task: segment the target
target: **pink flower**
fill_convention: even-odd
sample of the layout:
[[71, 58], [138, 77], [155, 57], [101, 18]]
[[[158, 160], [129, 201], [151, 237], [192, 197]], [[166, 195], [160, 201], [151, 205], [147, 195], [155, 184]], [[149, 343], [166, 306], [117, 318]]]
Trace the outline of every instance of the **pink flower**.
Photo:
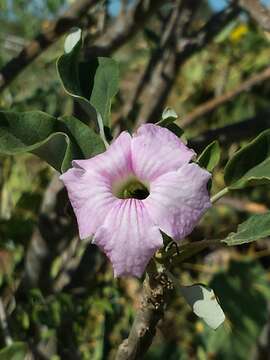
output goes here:
[[140, 277], [150, 259], [163, 244], [162, 236], [159, 229], [177, 241], [183, 238], [189, 234], [207, 209], [211, 206], [208, 192], [206, 187], [211, 175], [196, 164], [189, 162], [195, 154], [192, 150], [185, 146], [183, 142], [167, 129], [151, 124], [140, 126], [138, 131], [132, 136], [126, 132], [122, 132], [119, 136], [105, 152], [87, 160], [76, 160], [72, 162], [73, 167], [60, 177], [67, 188], [70, 200], [77, 218], [80, 237], [84, 238], [94, 235], [93, 242], [101, 248], [112, 262], [115, 276], [126, 275], [134, 275]]

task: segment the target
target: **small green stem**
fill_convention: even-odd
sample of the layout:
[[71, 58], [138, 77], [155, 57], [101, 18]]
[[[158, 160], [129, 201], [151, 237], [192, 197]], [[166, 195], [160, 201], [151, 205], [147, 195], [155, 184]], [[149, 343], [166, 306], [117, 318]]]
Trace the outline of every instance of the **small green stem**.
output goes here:
[[97, 112], [97, 120], [100, 132], [100, 135], [104, 143], [106, 149], [108, 149], [109, 145], [108, 141], [107, 143], [106, 137], [104, 131], [103, 123], [102, 118], [99, 112]]
[[217, 201], [222, 197], [228, 193], [229, 192], [229, 188], [226, 187], [220, 191], [212, 197], [211, 197], [210, 201], [211, 199], [211, 203], [215, 203]]
[[161, 253], [161, 257], [156, 257], [155, 259], [158, 263], [163, 264], [167, 264], [170, 258], [176, 260], [177, 258], [177, 263], [181, 262], [205, 249], [206, 248], [210, 246], [221, 246], [226, 245], [220, 241], [222, 240], [213, 239], [209, 240], [205, 239], [207, 240], [204, 240], [188, 243], [178, 247], [178, 250], [175, 250], [175, 248], [171, 248], [169, 251], [165, 252], [165, 251]]

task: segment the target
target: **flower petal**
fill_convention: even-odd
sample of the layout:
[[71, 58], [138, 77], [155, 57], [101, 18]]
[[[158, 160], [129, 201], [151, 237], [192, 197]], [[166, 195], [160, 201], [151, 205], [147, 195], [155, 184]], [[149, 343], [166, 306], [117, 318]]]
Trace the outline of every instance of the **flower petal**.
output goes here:
[[112, 182], [116, 179], [120, 178], [125, 174], [131, 172], [131, 160], [130, 149], [131, 137], [128, 133], [123, 132], [110, 147], [107, 151], [93, 158], [86, 160], [77, 160], [73, 161], [73, 167], [59, 177], [64, 183], [68, 191], [68, 194], [78, 222], [80, 237], [85, 238], [94, 234], [98, 227], [102, 225], [105, 217], [117, 200], [112, 193]]
[[158, 228], [151, 220], [144, 206], [142, 201], [135, 199], [128, 199], [126, 200], [118, 200], [109, 214], [108, 214], [102, 227], [97, 230], [93, 242], [99, 246], [106, 254], [109, 258], [113, 265], [115, 276], [120, 276], [133, 275], [140, 277], [144, 271], [147, 264], [153, 255], [162, 245], [162, 237]]
[[94, 171], [99, 173], [112, 181], [119, 178], [121, 179], [126, 175], [132, 172], [131, 149], [131, 135], [127, 132], [122, 132], [103, 154], [102, 153], [92, 158], [85, 160], [74, 160], [72, 163], [74, 167], [79, 167], [84, 169], [87, 171]]
[[150, 181], [167, 172], [176, 170], [184, 164], [189, 162], [195, 154], [193, 150], [189, 149], [179, 138], [170, 131], [165, 128], [152, 124], [145, 124], [140, 127], [132, 139], [132, 161], [134, 172], [141, 180]]
[[161, 176], [151, 183], [150, 196], [144, 200], [144, 204], [154, 222], [158, 225], [160, 229], [175, 240], [179, 240], [190, 234], [193, 229], [204, 213], [211, 205], [209, 194], [207, 188], [207, 183], [211, 176], [211, 174], [197, 165], [192, 163], [183, 165], [177, 172], [170, 172]]

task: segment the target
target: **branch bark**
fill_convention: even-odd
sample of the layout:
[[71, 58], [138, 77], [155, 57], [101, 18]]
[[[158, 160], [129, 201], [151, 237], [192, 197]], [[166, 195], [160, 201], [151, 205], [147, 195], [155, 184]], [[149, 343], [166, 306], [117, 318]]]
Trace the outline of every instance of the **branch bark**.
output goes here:
[[270, 79], [270, 67], [268, 67], [261, 72], [257, 74], [252, 76], [237, 87], [236, 88], [225, 93], [200, 105], [193, 110], [182, 119], [181, 120], [181, 127], [185, 128], [186, 127], [192, 125], [200, 118], [210, 113], [220, 106], [230, 101], [242, 93], [250, 90], [252, 87]]
[[[159, 0], [137, 0], [134, 6], [130, 10], [125, 13], [120, 13], [120, 15], [113, 21], [112, 25], [108, 27], [104, 34], [103, 34], [97, 38], [93, 45], [87, 46], [88, 41], [86, 38], [86, 44], [84, 54], [86, 59], [92, 58], [96, 56], [107, 56], [119, 48], [124, 44], [140, 30], [149, 18], [165, 1]], [[90, 38], [91, 44], [93, 40], [90, 35], [89, 40]]]
[[171, 281], [164, 272], [158, 273], [156, 271], [148, 273], [148, 274], [143, 284], [142, 295], [140, 307], [135, 317], [128, 339], [124, 340], [122, 344], [120, 345], [116, 356], [116, 360], [141, 360], [146, 353], [153, 341], [156, 331], [156, 327], [159, 321], [163, 318], [164, 312], [169, 300], [170, 295], [173, 289], [173, 285]]
[[152, 106], [156, 106], [155, 99], [162, 100], [163, 94], [166, 90], [170, 91], [173, 77], [176, 71], [177, 41], [181, 37], [186, 35], [188, 28], [196, 9], [200, 5], [200, 1], [181, 1], [176, 2], [175, 7], [168, 18], [161, 18], [162, 24], [159, 44], [153, 52], [143, 73], [139, 79], [134, 89], [131, 97], [127, 100], [120, 117], [115, 121], [122, 123], [127, 119], [132, 120], [134, 117], [134, 109], [136, 109], [141, 98], [143, 98], [145, 105], [143, 103], [138, 115], [137, 124], [143, 123], [146, 116]]
[[265, 7], [259, 0], [239, 0], [239, 5], [250, 14], [253, 19], [262, 27], [262, 29], [269, 32], [270, 30], [270, 10]]
[[[137, 95], [137, 99], [142, 98], [143, 100], [143, 104], [137, 117], [137, 124], [156, 121], [158, 120], [163, 109], [169, 94], [173, 86], [179, 70], [184, 63], [189, 58], [195, 53], [204, 47], [215, 37], [217, 33], [223, 29], [226, 24], [238, 15], [239, 9], [234, 6], [229, 6], [228, 8], [212, 16], [208, 22], [198, 31], [190, 37], [186, 37], [180, 38], [175, 47], [166, 48], [160, 56], [159, 60], [151, 74], [147, 83], [147, 88], [144, 92]], [[136, 104], [134, 104], [133, 109]]]
[[57, 40], [65, 33], [74, 26], [78, 24], [81, 18], [86, 15], [87, 11], [101, 0], [82, 0], [74, 2], [74, 5], [55, 21], [48, 23], [45, 30], [36, 36], [29, 44], [25, 46], [19, 54], [8, 62], [0, 71], [0, 92], [2, 92], [19, 74], [22, 71], [45, 50]]
[[65, 205], [69, 203], [62, 183], [58, 178], [58, 174], [55, 174], [45, 192], [42, 203], [37, 226], [34, 231], [28, 247], [25, 262], [25, 268], [22, 282], [18, 290], [18, 294], [23, 293], [33, 287], [38, 287], [46, 294], [53, 292], [53, 286], [49, 270], [53, 261], [67, 246], [76, 233], [76, 227], [75, 222], [72, 216], [67, 217]]
[[162, 27], [161, 25], [162, 35], [158, 47], [156, 48], [151, 56], [145, 69], [141, 76], [140, 76], [131, 96], [125, 102], [120, 118], [115, 121], [117, 122], [122, 122], [126, 119], [131, 119], [132, 117], [133, 111], [136, 104], [147, 83], [151, 77], [152, 73], [159, 63], [161, 63], [165, 51], [171, 43], [177, 23], [180, 14], [183, 9], [183, 3], [178, 1], [177, 5], [169, 17], [162, 18]]

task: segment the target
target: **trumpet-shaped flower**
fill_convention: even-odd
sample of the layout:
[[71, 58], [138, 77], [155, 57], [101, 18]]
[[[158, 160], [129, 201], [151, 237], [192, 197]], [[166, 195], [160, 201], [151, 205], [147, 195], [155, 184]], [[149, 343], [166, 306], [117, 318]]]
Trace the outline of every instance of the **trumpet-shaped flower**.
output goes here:
[[105, 152], [87, 160], [74, 160], [71, 168], [60, 177], [65, 185], [78, 222], [79, 232], [81, 239], [93, 236], [93, 242], [101, 248], [109, 258], [113, 265], [115, 276], [130, 275], [141, 276], [147, 264], [156, 251], [163, 245], [161, 230], [176, 241], [181, 240], [191, 232], [204, 213], [211, 206], [207, 187], [207, 183], [211, 175], [196, 164], [190, 162], [195, 153], [170, 131], [156, 125], [148, 124], [140, 127], [133, 136], [123, 131]]

